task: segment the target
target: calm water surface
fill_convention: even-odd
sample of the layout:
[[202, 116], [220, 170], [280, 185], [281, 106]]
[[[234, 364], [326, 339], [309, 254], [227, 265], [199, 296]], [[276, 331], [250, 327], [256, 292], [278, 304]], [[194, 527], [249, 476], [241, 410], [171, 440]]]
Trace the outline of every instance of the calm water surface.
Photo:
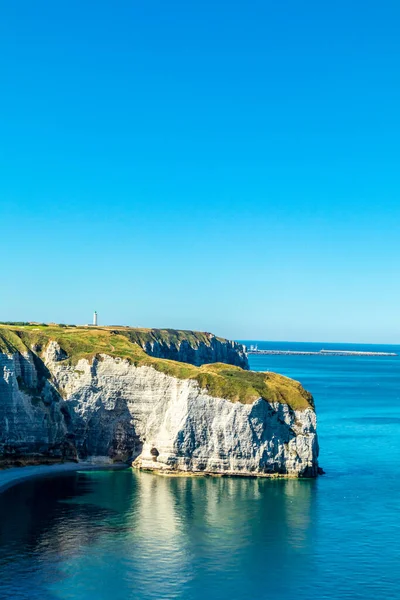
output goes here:
[[[281, 599], [400, 599], [400, 359], [316, 356], [264, 356], [251, 358], [251, 368], [258, 370], [274, 370], [300, 380], [315, 395], [321, 451], [320, 462], [328, 473], [316, 481], [280, 481], [204, 478], [164, 478], [128, 470], [113, 472], [82, 472], [24, 482], [0, 494], [0, 598], [15, 599], [124, 600], [167, 599], [188, 600]], [[264, 343], [264, 347], [321, 349], [330, 345], [312, 345]], [[366, 347], [374, 349], [400, 351], [399, 347]]]

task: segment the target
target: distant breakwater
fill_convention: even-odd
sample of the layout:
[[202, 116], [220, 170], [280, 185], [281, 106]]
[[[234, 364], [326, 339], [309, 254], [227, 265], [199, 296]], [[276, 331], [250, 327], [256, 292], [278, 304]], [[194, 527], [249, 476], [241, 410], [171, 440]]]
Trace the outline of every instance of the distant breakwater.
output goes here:
[[307, 356], [311, 355], [322, 356], [360, 356], [364, 357], [371, 356], [393, 357], [399, 355], [397, 353], [387, 352], [359, 351], [335, 350], [325, 350], [323, 349], [319, 351], [275, 350], [260, 350], [250, 349], [247, 353], [251, 355], [303, 355]]

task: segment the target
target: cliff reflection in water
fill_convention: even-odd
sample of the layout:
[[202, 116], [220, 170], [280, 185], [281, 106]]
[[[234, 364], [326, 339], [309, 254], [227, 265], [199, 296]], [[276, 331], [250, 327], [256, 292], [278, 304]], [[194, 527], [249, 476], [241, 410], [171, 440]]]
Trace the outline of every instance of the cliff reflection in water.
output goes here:
[[23, 483], [0, 496], [0, 597], [21, 598], [119, 599], [176, 598], [247, 598], [267, 588], [272, 597], [282, 591], [295, 593], [299, 580], [310, 567], [309, 561], [313, 542], [310, 521], [314, 509], [315, 481], [177, 477], [169, 478], [127, 470], [118, 472], [89, 472]]

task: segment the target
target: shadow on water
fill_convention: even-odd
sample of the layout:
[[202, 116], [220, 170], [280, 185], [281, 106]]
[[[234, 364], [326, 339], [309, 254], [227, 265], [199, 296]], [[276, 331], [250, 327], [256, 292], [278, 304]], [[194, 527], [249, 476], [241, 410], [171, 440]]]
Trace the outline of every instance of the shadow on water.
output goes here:
[[82, 548], [91, 546], [101, 532], [98, 526], [99, 519], [107, 517], [107, 511], [98, 505], [84, 504], [78, 512], [75, 505], [67, 503], [73, 498], [77, 499], [90, 494], [94, 487], [91, 481], [82, 473], [30, 480], [6, 490], [0, 497], [0, 598], [38, 598], [49, 600], [56, 597], [48, 587], [49, 582], [57, 581], [62, 575], [57, 566], [66, 559], [78, 553]]
[[306, 568], [313, 541], [313, 529], [311, 525], [317, 487], [314, 481], [295, 481], [222, 478], [167, 478], [127, 470], [118, 472], [91, 472], [25, 482], [6, 491], [0, 498], [0, 596], [4, 598], [53, 600], [63, 598], [76, 600], [134, 598], [141, 599], [182, 598], [247, 598], [264, 590], [267, 576], [271, 598], [283, 591], [295, 593], [299, 579]]

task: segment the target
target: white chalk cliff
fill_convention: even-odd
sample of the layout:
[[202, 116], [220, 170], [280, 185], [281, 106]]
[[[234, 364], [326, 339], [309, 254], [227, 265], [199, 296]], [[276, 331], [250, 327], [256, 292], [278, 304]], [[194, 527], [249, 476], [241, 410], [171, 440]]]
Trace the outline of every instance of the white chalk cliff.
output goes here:
[[[297, 409], [282, 401], [269, 401], [261, 397], [247, 403], [214, 396], [194, 378], [180, 378], [157, 370], [152, 366], [137, 366], [125, 358], [99, 354], [91, 359], [83, 358], [71, 365], [59, 343], [53, 340], [49, 342], [40, 357], [30, 350], [24, 353], [0, 354], [0, 456], [10, 459], [31, 456], [63, 459], [95, 457], [131, 461], [137, 467], [157, 470], [252, 475], [316, 476], [318, 471], [318, 447], [315, 412], [312, 403]], [[285, 378], [280, 378], [300, 394], [306, 394], [299, 384]]]

